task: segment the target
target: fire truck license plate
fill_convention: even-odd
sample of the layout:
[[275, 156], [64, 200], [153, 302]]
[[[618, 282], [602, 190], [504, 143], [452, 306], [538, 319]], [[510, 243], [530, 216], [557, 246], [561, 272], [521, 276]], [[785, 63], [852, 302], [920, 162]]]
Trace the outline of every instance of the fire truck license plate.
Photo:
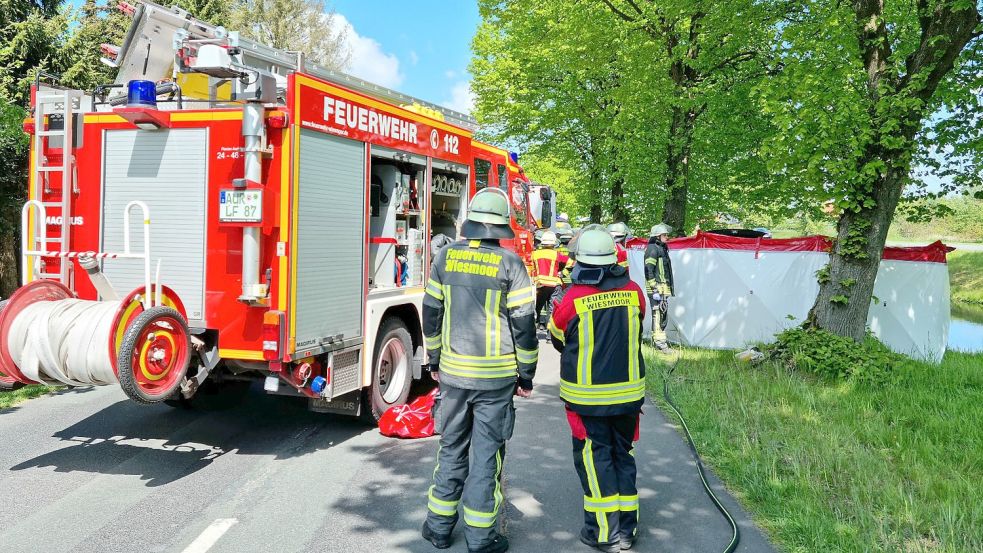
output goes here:
[[263, 194], [262, 190], [220, 190], [219, 209], [219, 222], [257, 223], [262, 222], [262, 212]]

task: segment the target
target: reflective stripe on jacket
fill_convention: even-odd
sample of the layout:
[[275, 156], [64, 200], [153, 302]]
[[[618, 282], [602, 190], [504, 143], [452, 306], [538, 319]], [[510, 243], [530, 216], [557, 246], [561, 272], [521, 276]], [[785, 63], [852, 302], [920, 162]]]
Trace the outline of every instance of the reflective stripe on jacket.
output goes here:
[[555, 347], [561, 351], [560, 396], [572, 410], [587, 416], [605, 416], [634, 413], [638, 411], [644, 398], [645, 382], [645, 369], [641, 351], [643, 293], [636, 284], [626, 279], [625, 283], [617, 288], [607, 289], [577, 283], [568, 289], [559, 305], [555, 308], [548, 327]]
[[497, 241], [472, 241], [458, 241], [442, 249], [433, 263], [423, 304], [423, 329], [430, 362], [438, 365], [442, 382], [455, 387], [467, 389], [495, 389], [513, 384], [518, 376], [532, 381], [538, 358], [538, 344], [534, 318], [536, 291], [520, 258], [513, 252], [501, 247]]
[[648, 293], [657, 292], [662, 295], [670, 296], [674, 294], [674, 286], [671, 262], [668, 251], [668, 246], [653, 236], [650, 240], [645, 252], [645, 269], [646, 287]]
[[547, 286], [551, 287], [561, 285], [563, 281], [560, 273], [571, 264], [570, 258], [556, 249], [548, 248], [541, 248], [533, 252], [531, 256], [533, 272], [533, 282], [538, 287]]

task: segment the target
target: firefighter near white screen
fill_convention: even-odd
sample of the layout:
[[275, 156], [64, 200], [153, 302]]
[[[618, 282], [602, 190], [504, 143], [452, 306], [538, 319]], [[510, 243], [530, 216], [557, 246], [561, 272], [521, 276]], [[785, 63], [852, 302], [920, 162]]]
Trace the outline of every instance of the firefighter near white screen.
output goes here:
[[324, 101], [324, 117], [325, 121], [341, 128], [356, 129], [363, 132], [385, 136], [400, 141], [415, 145], [418, 145], [418, 129], [416, 124], [397, 117], [376, 112], [367, 108], [338, 99], [325, 96]]

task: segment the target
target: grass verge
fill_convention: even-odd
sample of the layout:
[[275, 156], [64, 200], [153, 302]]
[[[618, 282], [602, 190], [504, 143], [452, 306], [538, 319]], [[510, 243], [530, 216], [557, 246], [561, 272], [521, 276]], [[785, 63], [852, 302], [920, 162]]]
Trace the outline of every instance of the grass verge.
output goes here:
[[[946, 553], [983, 551], [983, 399], [983, 355], [948, 353], [940, 367], [907, 360], [896, 368], [899, 375], [895, 382], [873, 386], [848, 382], [820, 383], [770, 362], [754, 367], [733, 360], [733, 353], [683, 349], [672, 383], [672, 395], [682, 409], [701, 454], [782, 550], [794, 552], [834, 551], [843, 552], [889, 551]], [[661, 398], [663, 358], [649, 351], [649, 386], [652, 397]]]
[[26, 400], [45, 395], [53, 391], [53, 388], [43, 385], [31, 385], [10, 391], [0, 391], [0, 410], [6, 409]]
[[969, 303], [983, 304], [983, 252], [975, 252], [965, 251], [961, 252], [957, 250], [948, 256], [951, 298], [955, 301]]

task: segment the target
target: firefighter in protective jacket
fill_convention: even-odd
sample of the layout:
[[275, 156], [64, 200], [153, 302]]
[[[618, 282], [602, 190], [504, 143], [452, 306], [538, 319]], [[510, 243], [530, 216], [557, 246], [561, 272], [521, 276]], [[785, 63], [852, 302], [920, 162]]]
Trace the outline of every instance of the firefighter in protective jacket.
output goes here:
[[541, 247], [534, 251], [531, 256], [533, 280], [537, 290], [536, 303], [536, 311], [538, 322], [545, 328], [549, 310], [544, 311], [556, 289], [563, 284], [562, 275], [572, 263], [569, 257], [558, 250], [558, 237], [553, 231], [546, 231], [542, 236], [540, 241]]
[[664, 224], [659, 224], [652, 227], [649, 242], [645, 252], [645, 265], [646, 291], [651, 299], [651, 307], [653, 315], [653, 340], [656, 346], [661, 352], [669, 354], [673, 351], [668, 345], [665, 330], [667, 326], [669, 299], [674, 293], [672, 269], [667, 242], [672, 228]]
[[637, 535], [639, 505], [633, 444], [638, 438], [638, 419], [644, 398], [645, 369], [640, 347], [644, 304], [643, 291], [629, 278], [627, 270], [617, 263], [616, 246], [611, 236], [600, 227], [584, 230], [575, 245], [576, 263], [572, 277], [573, 283], [555, 310], [548, 326], [552, 343], [561, 352], [560, 397], [564, 400], [573, 438], [574, 463], [584, 491], [584, 525], [580, 533], [581, 542], [601, 550], [613, 552], [631, 548]]
[[503, 499], [501, 480], [506, 441], [511, 437], [514, 424], [513, 394], [530, 397], [539, 352], [534, 315], [536, 293], [523, 262], [515, 253], [500, 246], [499, 240], [513, 238], [508, 200], [499, 189], [484, 189], [474, 196], [460, 233], [464, 239], [443, 248], [433, 263], [423, 306], [424, 332], [432, 374], [441, 383], [435, 408], [435, 427], [440, 436], [437, 464], [428, 494], [428, 515], [423, 527], [423, 537], [438, 548], [449, 548], [459, 509], [463, 515], [469, 552], [500, 553], [508, 548], [508, 540], [496, 531], [498, 513]]

